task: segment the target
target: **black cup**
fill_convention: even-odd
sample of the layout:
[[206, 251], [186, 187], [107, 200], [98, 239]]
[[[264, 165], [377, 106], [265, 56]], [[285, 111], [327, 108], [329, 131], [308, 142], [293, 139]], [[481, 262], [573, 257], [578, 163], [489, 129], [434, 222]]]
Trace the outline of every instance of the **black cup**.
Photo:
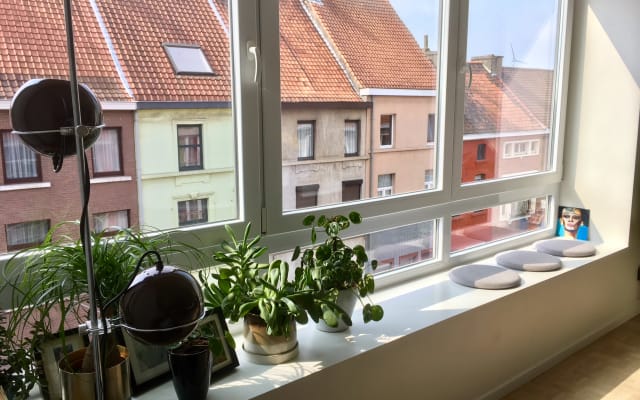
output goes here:
[[169, 362], [172, 374], [174, 388], [179, 400], [202, 400], [206, 399], [210, 384], [211, 370], [212, 361], [209, 348], [205, 346], [198, 345], [175, 349], [169, 351]]

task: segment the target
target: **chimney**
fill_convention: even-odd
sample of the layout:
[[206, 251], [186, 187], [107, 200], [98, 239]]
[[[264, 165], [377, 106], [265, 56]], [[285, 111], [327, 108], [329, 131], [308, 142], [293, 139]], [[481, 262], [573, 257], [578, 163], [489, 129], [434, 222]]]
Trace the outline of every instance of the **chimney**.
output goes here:
[[431, 51], [429, 47], [428, 41], [429, 41], [428, 35], [424, 34], [424, 46], [423, 51], [427, 59], [429, 59], [436, 68], [437, 68], [438, 56], [438, 52], [436, 51]]
[[480, 56], [471, 57], [471, 61], [477, 61], [482, 62], [484, 67], [493, 77], [497, 77], [502, 78], [502, 66], [503, 56], [498, 56], [491, 54], [490, 55]]

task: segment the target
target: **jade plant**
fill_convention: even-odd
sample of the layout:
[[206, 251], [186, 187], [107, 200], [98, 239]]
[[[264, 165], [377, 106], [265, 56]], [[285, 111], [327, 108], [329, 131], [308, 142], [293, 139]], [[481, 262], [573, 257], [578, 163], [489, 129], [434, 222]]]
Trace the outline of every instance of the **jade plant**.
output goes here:
[[[304, 250], [297, 246], [292, 257], [292, 262], [300, 258], [300, 264], [307, 278], [306, 282], [307, 286], [321, 293], [320, 297], [328, 298], [330, 303], [335, 302], [339, 291], [352, 291], [361, 303], [364, 323], [383, 319], [384, 311], [380, 305], [373, 304], [369, 296], [375, 289], [375, 282], [371, 273], [367, 272], [367, 264], [374, 270], [378, 267], [375, 259], [370, 260], [363, 245], [357, 244], [352, 247], [341, 238], [341, 234], [353, 224], [359, 224], [363, 221], [361, 215], [355, 211], [351, 211], [348, 216], [340, 215], [328, 217], [322, 214], [317, 218], [313, 215], [309, 215], [302, 220], [305, 227], [311, 227], [311, 247]], [[347, 325], [352, 325], [351, 316], [338, 307], [331, 309], [325, 309], [322, 316], [323, 320], [330, 326], [336, 326], [338, 317]], [[326, 235], [326, 239], [318, 244], [318, 229]], [[335, 314], [336, 309], [340, 315]]]

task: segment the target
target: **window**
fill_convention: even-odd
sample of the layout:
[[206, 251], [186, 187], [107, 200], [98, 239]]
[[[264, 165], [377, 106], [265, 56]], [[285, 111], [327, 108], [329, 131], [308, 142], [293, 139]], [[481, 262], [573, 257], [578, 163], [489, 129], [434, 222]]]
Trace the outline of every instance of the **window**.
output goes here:
[[392, 115], [381, 115], [380, 120], [380, 147], [391, 147], [393, 144], [394, 117], [393, 115]]
[[427, 132], [427, 143], [431, 144], [434, 142], [435, 136], [435, 115], [434, 113], [430, 113], [429, 115], [428, 113]]
[[[526, 163], [494, 163], [486, 181], [490, 183], [504, 177], [526, 176], [534, 172], [553, 171], [553, 137], [558, 133], [553, 131], [554, 98], [556, 94], [553, 82], [558, 73], [557, 64], [559, 46], [558, 37], [561, 27], [558, 23], [563, 1], [557, 0], [536, 4], [532, 2], [510, 2], [498, 12], [487, 14], [487, 7], [499, 7], [480, 0], [470, 0], [468, 6], [467, 42], [466, 51], [467, 56], [464, 109], [464, 142], [481, 138], [494, 148], [498, 148], [507, 139], [510, 143], [504, 145], [505, 158], [528, 156], [537, 158]], [[466, 170], [474, 168], [473, 164], [465, 163], [463, 157], [462, 168]], [[514, 142], [512, 138], [525, 136], [533, 139]], [[539, 143], [535, 152], [531, 149], [529, 140]], [[515, 36], [531, 38], [526, 41], [514, 42]], [[496, 31], [495, 35], [487, 36], [488, 31]], [[463, 173], [464, 178], [474, 174]], [[477, 160], [485, 159], [480, 157], [480, 147]]]
[[101, 213], [97, 213], [93, 214], [93, 230], [96, 232], [110, 231], [114, 231], [121, 228], [129, 228], [129, 210], [120, 210], [118, 211], [114, 211]]
[[177, 125], [178, 139], [178, 152], [179, 170], [182, 171], [203, 169], [202, 158], [202, 125]]
[[300, 186], [296, 187], [296, 208], [304, 208], [313, 207], [318, 205], [318, 196], [319, 184], [313, 184], [309, 185]]
[[[490, 1], [430, 2], [423, 12], [424, 1], [372, 0], [374, 4], [344, 0], [260, 2], [260, 12], [240, 0], [231, 0], [227, 9], [216, 1], [208, 3], [217, 12], [201, 13], [181, 7], [184, 18], [167, 19], [152, 1], [141, 11], [173, 26], [189, 28], [168, 39], [126, 21], [114, 22], [105, 8], [104, 21], [136, 106], [135, 115], [136, 161], [141, 223], [167, 229], [186, 224], [207, 223], [194, 229], [215, 243], [226, 235], [223, 226], [228, 223], [238, 232], [249, 221], [257, 232], [263, 232], [270, 252], [287, 251], [285, 243], [296, 244], [304, 213], [344, 214], [356, 207], [366, 219], [359, 228], [368, 239], [372, 233], [391, 231], [413, 224], [428, 224], [431, 237], [448, 238], [454, 229], [448, 219], [467, 221], [463, 228], [500, 221], [498, 206], [549, 195], [553, 205], [561, 189], [563, 98], [567, 76], [564, 36], [567, 32], [569, 0], [503, 2], [499, 4]], [[437, 268], [451, 266], [449, 240], [435, 240], [421, 247], [439, 256]], [[431, 259], [410, 249], [401, 254], [392, 254], [394, 269], [404, 261]], [[419, 240], [428, 228], [403, 230], [406, 241]], [[122, 154], [128, 154], [128, 125], [120, 123]], [[119, 54], [145, 54], [140, 64]], [[132, 208], [113, 203], [99, 212]], [[106, 171], [116, 168], [97, 160], [98, 169]], [[280, 49], [277, 57], [264, 57], [271, 49]], [[257, 43], [262, 53], [253, 52], [249, 42]], [[114, 119], [122, 110], [106, 110]], [[477, 144], [487, 144], [483, 155]], [[155, 48], [155, 53], [146, 53], [147, 46]], [[158, 45], [170, 40], [161, 52]], [[521, 160], [516, 154], [531, 154]]]
[[103, 128], [97, 140], [92, 146], [93, 166], [93, 175], [97, 177], [101, 176], [118, 175], [123, 175], [122, 164], [120, 130], [113, 128]]
[[315, 123], [314, 121], [303, 121], [298, 123], [297, 127], [298, 145], [298, 160], [309, 160], [314, 159], [314, 145]]
[[6, 225], [7, 249], [11, 251], [38, 245], [43, 242], [50, 227], [50, 220], [40, 220], [38, 221], [34, 221], [11, 224]]
[[531, 156], [535, 156], [539, 155], [540, 140], [528, 140], [524, 141], [511, 141], [504, 143], [504, 147], [503, 158], [507, 159], [510, 158], [515, 158]]
[[354, 121], [346, 120], [345, 123], [344, 134], [345, 148], [344, 152], [345, 156], [359, 156], [360, 128], [360, 121]]
[[170, 62], [176, 74], [195, 75], [203, 74], [206, 75], [214, 73], [201, 48], [198, 46], [182, 44], [164, 44], [163, 46], [166, 52]]
[[434, 182], [433, 169], [427, 169], [429, 170], [425, 170], [425, 180], [424, 178], [425, 184], [425, 189], [430, 190], [434, 188], [435, 187]]
[[4, 178], [6, 184], [40, 181], [41, 179], [40, 157], [32, 150], [24, 144], [17, 134], [15, 135], [10, 132], [1, 132], [0, 137], [2, 141], [2, 151]]
[[389, 196], [393, 194], [394, 174], [385, 174], [378, 176], [378, 187], [377, 191], [379, 197]]
[[346, 181], [342, 182], [342, 201], [344, 202], [348, 201], [352, 201], [361, 199], [362, 180], [353, 180], [351, 181]]
[[178, 208], [179, 226], [189, 225], [207, 222], [208, 220], [208, 199], [204, 198], [205, 199], [199, 199], [183, 201], [178, 201]]
[[476, 160], [480, 161], [486, 159], [486, 144], [484, 143], [480, 143], [479, 145], [478, 143], [476, 154]]

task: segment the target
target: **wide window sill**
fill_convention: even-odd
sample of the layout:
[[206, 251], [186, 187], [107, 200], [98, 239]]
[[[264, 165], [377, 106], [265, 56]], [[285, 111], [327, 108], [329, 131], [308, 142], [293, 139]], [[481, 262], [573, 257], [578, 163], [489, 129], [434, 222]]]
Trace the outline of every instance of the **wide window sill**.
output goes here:
[[[380, 346], [431, 326], [460, 314], [470, 312], [479, 307], [572, 271], [624, 249], [627, 245], [599, 244], [595, 256], [583, 258], [563, 258], [563, 268], [550, 272], [521, 272], [522, 284], [517, 288], [506, 290], [487, 290], [467, 288], [451, 282], [446, 271], [384, 289], [376, 293], [373, 300], [385, 307], [385, 315], [382, 322], [363, 324], [359, 308], [354, 314], [354, 325], [347, 331], [340, 333], [327, 333], [316, 330], [312, 323], [298, 327], [299, 356], [292, 361], [277, 365], [260, 365], [251, 363], [242, 350], [242, 338], [236, 336], [238, 358], [240, 365], [228, 375], [212, 383], [209, 397], [231, 400], [253, 398], [305, 377]], [[161, 399], [175, 399], [175, 394], [171, 381], [168, 381], [134, 398], [142, 400]], [[495, 264], [495, 259], [491, 257], [477, 262]], [[531, 250], [532, 246], [526, 246], [524, 250]]]

